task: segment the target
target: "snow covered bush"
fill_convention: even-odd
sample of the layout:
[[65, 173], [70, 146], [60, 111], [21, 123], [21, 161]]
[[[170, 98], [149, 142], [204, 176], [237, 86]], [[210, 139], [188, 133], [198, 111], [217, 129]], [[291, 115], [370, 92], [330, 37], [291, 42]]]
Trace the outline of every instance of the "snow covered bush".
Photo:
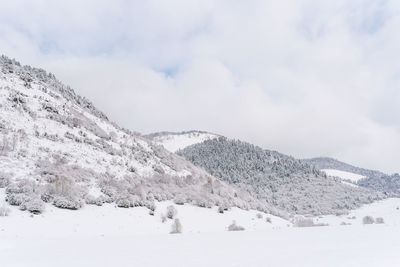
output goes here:
[[173, 234], [182, 233], [182, 226], [179, 219], [177, 217], [174, 221], [174, 222], [171, 227], [171, 232], [169, 233]]
[[293, 225], [296, 227], [310, 227], [315, 226], [314, 221], [310, 218], [306, 218], [302, 216], [296, 216], [293, 221]]
[[55, 196], [53, 199], [53, 205], [59, 208], [75, 210], [80, 209], [83, 205], [83, 201], [80, 199], [76, 199], [66, 196]]
[[4, 217], [9, 215], [11, 211], [6, 205], [4, 202], [0, 207], [0, 217]]
[[185, 201], [186, 202], [184, 197], [181, 195], [177, 196], [174, 198], [174, 203], [177, 205], [184, 205]]
[[21, 180], [9, 184], [6, 189], [6, 201], [11, 205], [19, 206], [19, 209], [23, 210], [27, 210], [35, 214], [41, 214], [44, 210], [44, 203], [40, 198], [40, 194], [41, 188], [35, 181], [28, 179], [21, 179]]
[[10, 183], [11, 174], [2, 172], [0, 172], [0, 188], [4, 188], [8, 186]]
[[105, 198], [103, 196], [95, 197], [91, 195], [86, 195], [85, 199], [85, 203], [89, 205], [93, 205], [102, 206], [105, 202]]
[[218, 208], [218, 212], [222, 214], [223, 212], [224, 214], [224, 208], [220, 206]]
[[167, 212], [166, 214], [167, 218], [172, 219], [176, 216], [177, 212], [176, 208], [172, 205], [171, 205], [167, 207]]
[[45, 202], [51, 202], [55, 206], [60, 208], [69, 209], [75, 210], [81, 208], [84, 204], [84, 195], [86, 195], [86, 190], [77, 184], [74, 179], [63, 176], [58, 176], [54, 177], [49, 177], [48, 182], [49, 183], [45, 186], [40, 198]]
[[38, 188], [37, 184], [33, 181], [28, 179], [22, 179], [18, 181], [17, 182], [11, 183], [7, 186], [6, 191], [7, 194], [18, 193], [30, 194], [31, 193], [37, 192], [37, 188]]
[[165, 214], [161, 214], [161, 222], [164, 223], [167, 221], [167, 218]]
[[363, 217], [363, 221], [362, 219], [363, 224], [373, 224], [375, 221], [373, 217], [371, 216], [367, 216]]
[[118, 207], [123, 208], [128, 208], [133, 206], [132, 203], [131, 199], [128, 197], [125, 196], [123, 197], [118, 198], [115, 202]]
[[266, 217], [266, 222], [271, 223], [272, 223], [272, 221], [270, 217]]
[[245, 229], [245, 228], [236, 224], [236, 221], [233, 221], [231, 225], [228, 226], [228, 231], [244, 231]]
[[260, 213], [257, 213], [256, 216], [258, 219], [262, 219], [263, 217], [264, 216]]
[[156, 211], [156, 206], [154, 202], [152, 200], [150, 203], [150, 201], [146, 203], [145, 204], [145, 205], [149, 210], [153, 212], [153, 216], [154, 214], [155, 209]]
[[26, 210], [34, 214], [38, 214], [42, 213], [45, 209], [45, 207], [44, 203], [40, 198], [36, 197], [30, 199], [19, 206], [21, 210]]
[[375, 221], [376, 224], [384, 224], [384, 219], [381, 217], [377, 217]]
[[29, 200], [29, 197], [26, 195], [22, 193], [8, 193], [5, 200], [11, 205], [15, 206], [19, 206], [25, 202]]

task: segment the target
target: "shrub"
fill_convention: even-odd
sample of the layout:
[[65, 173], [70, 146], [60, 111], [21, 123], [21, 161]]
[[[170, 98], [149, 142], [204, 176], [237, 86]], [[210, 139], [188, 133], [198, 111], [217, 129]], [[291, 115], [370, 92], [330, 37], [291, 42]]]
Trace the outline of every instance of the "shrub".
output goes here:
[[131, 200], [127, 197], [122, 197], [116, 200], [116, 205], [121, 208], [128, 208], [132, 206]]
[[19, 206], [25, 202], [29, 200], [29, 197], [26, 195], [22, 193], [8, 193], [6, 197], [6, 200], [10, 205]]
[[314, 223], [312, 219], [310, 218], [305, 218], [301, 216], [297, 216], [296, 218], [295, 216], [293, 223], [295, 227], [310, 227], [314, 226]]
[[11, 211], [6, 205], [4, 202], [0, 207], [0, 217], [4, 217], [9, 215]]
[[104, 197], [100, 196], [99, 197], [95, 197], [91, 195], [87, 195], [85, 198], [85, 203], [90, 205], [94, 205], [101, 206], [103, 205], [105, 201]]
[[328, 224], [318, 223], [320, 224], [315, 224], [312, 218], [306, 218], [302, 216], [296, 216], [294, 219], [293, 223], [295, 227], [306, 227], [321, 226], [325, 226]]
[[[82, 207], [84, 203], [84, 197], [87, 193], [85, 188], [77, 185], [74, 179], [63, 176], [57, 176], [47, 175], [48, 183], [43, 189], [43, 191], [41, 195], [41, 199], [45, 202], [51, 203], [55, 206], [60, 208], [76, 210]], [[74, 168], [70, 170], [71, 173], [78, 172]], [[78, 178], [81, 180], [84, 178]], [[79, 174], [81, 172], [78, 170]]]
[[377, 217], [379, 218], [376, 218], [375, 222], [377, 223], [375, 224], [384, 224], [384, 219], [381, 217]]
[[31, 193], [35, 191], [36, 187], [35, 181], [34, 183], [33, 181], [26, 179], [22, 179], [24, 180], [21, 180], [16, 183], [11, 183], [7, 186], [6, 191], [7, 194], [16, 193]]
[[373, 224], [375, 222], [373, 217], [371, 216], [367, 216], [363, 217], [363, 221], [362, 219], [363, 224]]
[[182, 226], [179, 219], [177, 217], [174, 221], [174, 222], [171, 227], [171, 232], [169, 233], [173, 234], [182, 233]]
[[272, 221], [270, 217], [266, 217], [266, 222], [271, 223], [272, 223]]
[[184, 205], [185, 201], [185, 198], [182, 196], [177, 196], [176, 198], [175, 196], [174, 203], [177, 205]]
[[69, 209], [74, 210], [76, 210], [82, 207], [83, 205], [82, 201], [70, 197], [62, 196], [55, 196], [53, 200], [53, 205], [59, 208]]
[[233, 221], [231, 225], [228, 226], [228, 231], [244, 231], [245, 229], [245, 228], [236, 224], [236, 221]]
[[342, 221], [340, 225], [343, 226], [351, 225], [351, 223], [348, 223], [343, 221], [343, 223]]
[[41, 199], [37, 198], [33, 198], [28, 201], [22, 204], [23, 207], [24, 205], [24, 209], [29, 211], [30, 212], [34, 214], [39, 214], [43, 212], [45, 208], [44, 202]]
[[220, 206], [218, 208], [218, 212], [222, 214], [223, 212], [224, 214], [224, 208]]
[[54, 198], [51, 194], [45, 192], [43, 193], [42, 193], [40, 197], [41, 197], [41, 198], [44, 202], [48, 203], [52, 202]]
[[260, 213], [257, 213], [256, 216], [258, 219], [262, 219], [263, 217], [264, 216]]
[[176, 216], [177, 212], [176, 208], [172, 205], [171, 205], [167, 207], [167, 212], [166, 214], [167, 218], [172, 219]]
[[156, 211], [156, 206], [154, 202], [150, 201], [152, 202], [146, 202], [145, 205], [149, 210], [153, 212], [153, 216], [154, 214], [155, 209]]
[[8, 186], [10, 183], [10, 179], [11, 175], [7, 173], [1, 172], [0, 173], [0, 188], [4, 188]]

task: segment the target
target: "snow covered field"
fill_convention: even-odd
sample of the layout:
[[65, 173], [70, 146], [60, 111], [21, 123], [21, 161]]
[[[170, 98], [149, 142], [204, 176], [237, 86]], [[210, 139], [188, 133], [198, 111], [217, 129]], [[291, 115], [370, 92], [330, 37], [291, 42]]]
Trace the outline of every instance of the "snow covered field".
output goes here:
[[365, 176], [349, 172], [339, 170], [331, 169], [322, 169], [321, 171], [325, 172], [328, 176], [338, 177], [344, 180], [349, 180], [353, 182], [356, 182], [361, 179], [365, 178]]
[[157, 136], [153, 138], [153, 141], [161, 145], [166, 149], [172, 152], [176, 152], [181, 149], [183, 149], [189, 146], [219, 137], [218, 135], [210, 133], [203, 132], [191, 131], [192, 132], [180, 133], [174, 133]]
[[[315, 222], [328, 223], [330, 226], [302, 228], [293, 227], [291, 223], [282, 219], [264, 214], [262, 219], [257, 218], [257, 211], [245, 211], [234, 208], [222, 214], [218, 213], [216, 208], [212, 209], [194, 207], [190, 205], [175, 205], [178, 211], [177, 215], [183, 226], [183, 234], [169, 234], [173, 220], [161, 221], [161, 215], [171, 203], [167, 202], [159, 203], [154, 216], [150, 216], [146, 208], [123, 209], [108, 205], [102, 207], [86, 206], [81, 210], [76, 211], [62, 210], [48, 206], [44, 214], [33, 217], [28, 213], [13, 208], [9, 217], [0, 217], [0, 252], [1, 266], [39, 266], [43, 267], [52, 266], [241, 266], [400, 266], [400, 209], [400, 199], [388, 199], [362, 208], [344, 216], [326, 216], [314, 219]], [[367, 215], [384, 218], [385, 224], [362, 225], [362, 218]], [[247, 230], [240, 232], [227, 232], [227, 226], [235, 219], [238, 225], [244, 226]], [[271, 217], [271, 223], [266, 222], [266, 216]], [[340, 225], [343, 221], [350, 225]]]

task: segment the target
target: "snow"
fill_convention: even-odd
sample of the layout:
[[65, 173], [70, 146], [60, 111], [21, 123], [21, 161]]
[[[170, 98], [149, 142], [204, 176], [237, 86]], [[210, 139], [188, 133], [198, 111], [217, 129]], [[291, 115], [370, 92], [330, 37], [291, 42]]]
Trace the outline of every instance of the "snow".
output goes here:
[[[102, 207], [86, 206], [81, 210], [75, 211], [57, 209], [47, 205], [47, 212], [37, 216], [32, 216], [13, 207], [9, 217], [0, 217], [0, 244], [1, 266], [39, 266], [43, 267], [52, 266], [68, 267], [73, 266], [189, 266], [359, 266], [400, 266], [400, 258], [397, 253], [400, 247], [400, 205], [400, 199], [388, 199], [362, 207], [345, 216], [326, 216], [314, 218], [315, 222], [329, 223], [329, 226], [320, 227], [296, 228], [289, 222], [273, 216], [263, 214], [263, 219], [258, 219], [254, 210], [247, 211], [234, 208], [222, 214], [218, 213], [216, 208], [201, 208], [188, 205], [176, 205], [169, 202], [157, 203], [157, 208], [154, 216], [150, 216], [146, 208], [121, 209], [108, 204]], [[168, 234], [173, 220], [168, 219], [165, 223], [161, 223], [161, 213], [165, 212], [167, 206], [172, 204], [178, 209], [178, 217], [183, 225], [183, 234]], [[362, 216], [384, 217], [385, 224], [362, 225]], [[237, 224], [246, 227], [244, 232], [227, 232], [227, 226], [235, 219]], [[272, 224], [265, 221], [266, 215], [272, 219]], [[344, 221], [352, 224], [343, 226], [339, 224]]]
[[[270, 215], [253, 210], [247, 211], [234, 207], [222, 214], [218, 212], [217, 207], [211, 208], [203, 208], [187, 204], [183, 205], [177, 205], [168, 200], [164, 202], [156, 202], [156, 208], [154, 216], [149, 215], [149, 209], [144, 207], [130, 208], [131, 209], [118, 208], [113, 204], [105, 204], [101, 207], [93, 205], [87, 205], [79, 210], [67, 210], [54, 207], [50, 205], [46, 205], [46, 210], [43, 214], [32, 217], [28, 212], [18, 210], [16, 207], [10, 206], [11, 212], [10, 216], [6, 217], [0, 217], [0, 237], [4, 235], [18, 236], [43, 237], [52, 238], [56, 237], [78, 236], [82, 235], [89, 236], [105, 236], [116, 237], [161, 234], [168, 234], [170, 230], [173, 220], [168, 220], [164, 224], [161, 220], [161, 215], [166, 213], [167, 207], [173, 204], [178, 211], [177, 216], [183, 225], [184, 233], [213, 232], [219, 232], [224, 231], [234, 220], [249, 231], [272, 229], [276, 229], [286, 227], [289, 222], [281, 218]], [[271, 217], [272, 224], [265, 221], [266, 217]], [[263, 219], [258, 219], [256, 214], [263, 214]], [[5, 194], [0, 192], [0, 196], [4, 199], [1, 195]]]
[[389, 229], [381, 227], [376, 231], [372, 231], [366, 227], [353, 230], [344, 227], [338, 231], [328, 232], [321, 228], [305, 229], [293, 229], [282, 232], [223, 232], [215, 234], [196, 234], [126, 237], [122, 238], [96, 237], [68, 237], [61, 239], [38, 239], [28, 238], [21, 240], [7, 240], [9, 243], [3, 247], [2, 260], [9, 267], [25, 266], [36, 267], [56, 266], [60, 267], [83, 266], [94, 266], [98, 267], [109, 266], [191, 266], [195, 267], [206, 266], [258, 266], [276, 266], [305, 267], [320, 266], [331, 267], [361, 266], [365, 267], [374, 266], [397, 267], [400, 263], [398, 252], [400, 242], [397, 234], [392, 235]]
[[[158, 165], [169, 175], [182, 177], [192, 174], [187, 170], [176, 170], [166, 165], [155, 155], [148, 141], [140, 136], [129, 135], [110, 122], [96, 116], [85, 110], [72, 101], [68, 100], [57, 92], [53, 86], [35, 79], [31, 82], [30, 87], [26, 87], [17, 73], [0, 73], [0, 123], [7, 126], [7, 137], [10, 141], [15, 134], [17, 141], [15, 151], [25, 150], [26, 157], [17, 159], [17, 155], [0, 156], [0, 168], [4, 171], [10, 171], [18, 178], [32, 177], [32, 170], [35, 169], [34, 164], [38, 159], [46, 159], [53, 153], [64, 154], [71, 164], [94, 170], [99, 173], [109, 172], [119, 178], [127, 174], [128, 165], [135, 168], [138, 175], [146, 177], [154, 174], [153, 166]], [[51, 114], [43, 108], [44, 104], [55, 109], [58, 115], [70, 118], [76, 118], [91, 126], [94, 129], [88, 129], [83, 126], [77, 127], [71, 127], [56, 120], [48, 118]], [[103, 132], [113, 138], [102, 138], [103, 142], [118, 152], [126, 151], [125, 155], [116, 155], [108, 153], [105, 149], [101, 149], [83, 142], [84, 137], [95, 142], [100, 138], [96, 135], [96, 131]], [[25, 104], [28, 109], [36, 114], [34, 119], [20, 107], [12, 107], [13, 103], [7, 99], [13, 94], [20, 94], [26, 102]], [[80, 143], [64, 137], [67, 132], [81, 139]], [[58, 136], [56, 141], [47, 139], [43, 134]], [[146, 155], [146, 162], [138, 160], [134, 155]], [[26, 138], [22, 138], [17, 132], [23, 129], [26, 134]], [[35, 136], [35, 130], [39, 133], [40, 137]]]
[[365, 176], [349, 172], [333, 169], [322, 169], [321, 171], [325, 172], [328, 176], [338, 177], [344, 180], [349, 180], [353, 182], [356, 182], [361, 179], [365, 178]]
[[175, 152], [182, 149], [186, 148], [188, 146], [203, 142], [207, 140], [213, 139], [218, 137], [218, 135], [209, 133], [192, 131], [194, 132], [175, 133], [167, 134], [154, 137], [153, 140], [158, 144], [162, 145], [166, 149], [171, 152]]

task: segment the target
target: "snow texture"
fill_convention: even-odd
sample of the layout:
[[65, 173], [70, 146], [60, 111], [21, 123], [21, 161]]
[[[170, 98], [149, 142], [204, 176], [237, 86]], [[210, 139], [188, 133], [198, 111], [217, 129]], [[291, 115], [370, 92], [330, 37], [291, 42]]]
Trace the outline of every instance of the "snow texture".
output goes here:
[[[49, 267], [92, 266], [104, 267], [117, 266], [194, 266], [226, 266], [315, 267], [358, 266], [371, 267], [380, 266], [395, 267], [400, 265], [398, 250], [400, 246], [400, 199], [387, 199], [352, 211], [349, 215], [337, 216], [332, 215], [312, 218], [317, 223], [329, 224], [328, 226], [299, 228], [280, 218], [264, 214], [272, 218], [270, 223], [257, 218], [258, 211], [249, 211], [233, 208], [222, 214], [218, 213], [216, 208], [205, 209], [190, 205], [176, 206], [182, 226], [182, 234], [176, 235], [169, 234], [174, 221], [161, 222], [160, 215], [172, 202], [158, 202], [155, 216], [148, 216], [146, 208], [128, 209], [119, 209], [108, 203], [104, 207], [87, 206], [77, 211], [63, 210], [48, 206], [49, 212], [32, 217], [14, 207], [8, 217], [0, 217], [0, 244], [1, 266], [14, 267], [31, 266]], [[384, 217], [384, 224], [363, 225], [362, 220], [364, 216]], [[236, 232], [228, 231], [227, 227], [234, 220], [246, 230]]]

